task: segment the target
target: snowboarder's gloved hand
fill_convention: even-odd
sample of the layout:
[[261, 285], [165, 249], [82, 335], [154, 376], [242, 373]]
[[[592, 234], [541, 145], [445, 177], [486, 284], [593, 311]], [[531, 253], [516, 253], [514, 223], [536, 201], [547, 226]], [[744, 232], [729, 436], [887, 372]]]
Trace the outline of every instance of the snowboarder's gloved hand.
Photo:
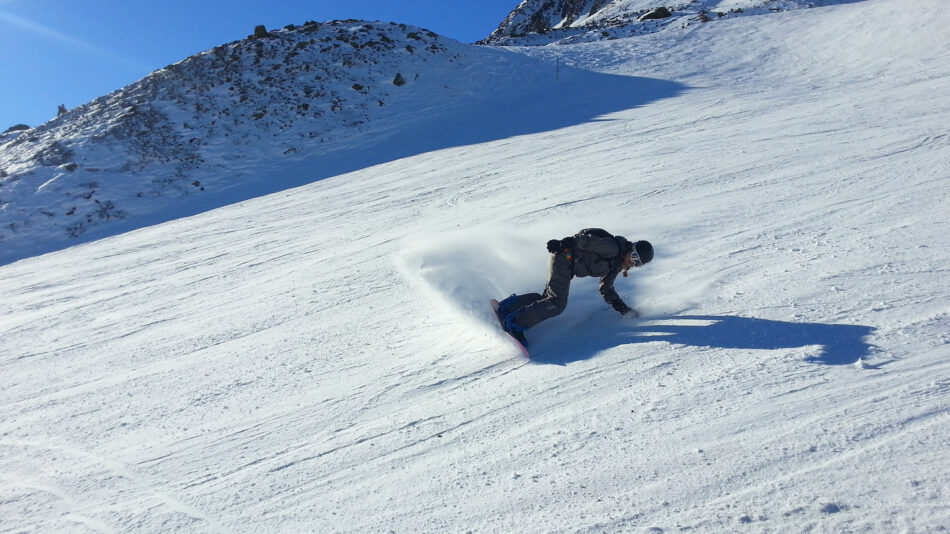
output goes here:
[[618, 300], [611, 303], [611, 306], [617, 311], [623, 315], [629, 317], [639, 317], [639, 313], [635, 310], [626, 305], [623, 301]]
[[550, 253], [554, 254], [562, 251], [567, 250], [573, 249], [576, 245], [576, 239], [572, 237], [568, 237], [561, 240], [549, 240], [547, 243], [547, 248]]

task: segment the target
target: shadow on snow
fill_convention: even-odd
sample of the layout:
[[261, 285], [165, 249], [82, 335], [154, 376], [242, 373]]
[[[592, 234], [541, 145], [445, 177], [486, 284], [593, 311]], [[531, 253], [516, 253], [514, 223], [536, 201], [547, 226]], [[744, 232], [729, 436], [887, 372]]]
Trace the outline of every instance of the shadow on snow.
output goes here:
[[821, 347], [817, 354], [807, 357], [806, 361], [817, 364], [830, 365], [854, 364], [870, 355], [872, 346], [864, 339], [875, 331], [874, 327], [842, 324], [798, 323], [732, 316], [665, 316], [646, 319], [640, 324], [628, 326], [612, 321], [599, 328], [584, 323], [571, 331], [585, 332], [566, 343], [563, 338], [539, 342], [532, 350], [532, 359], [540, 363], [563, 365], [573, 362], [590, 359], [605, 350], [622, 345], [653, 342], [664, 342], [674, 345], [731, 349], [762, 350], [793, 349], [817, 345]]

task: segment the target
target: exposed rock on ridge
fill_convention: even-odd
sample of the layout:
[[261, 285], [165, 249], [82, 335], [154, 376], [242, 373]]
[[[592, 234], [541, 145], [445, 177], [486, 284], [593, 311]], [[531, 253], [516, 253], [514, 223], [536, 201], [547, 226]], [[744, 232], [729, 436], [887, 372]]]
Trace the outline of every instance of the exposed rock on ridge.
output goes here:
[[664, 4], [663, 0], [525, 0], [514, 9], [492, 34], [479, 44], [514, 45], [529, 46], [555, 43], [566, 44], [632, 36], [657, 31], [669, 26], [682, 27], [730, 17], [806, 8], [835, 3], [841, 0], [681, 0], [675, 3]]

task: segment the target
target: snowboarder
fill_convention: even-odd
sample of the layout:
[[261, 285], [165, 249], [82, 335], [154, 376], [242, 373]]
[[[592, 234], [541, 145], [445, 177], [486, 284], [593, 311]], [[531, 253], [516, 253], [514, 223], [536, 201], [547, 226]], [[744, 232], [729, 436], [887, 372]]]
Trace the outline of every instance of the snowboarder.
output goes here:
[[573, 277], [600, 276], [599, 291], [605, 301], [624, 316], [638, 317], [639, 313], [624, 302], [614, 288], [614, 280], [621, 271], [626, 278], [629, 268], [642, 266], [653, 259], [654, 253], [652, 245], [644, 240], [632, 242], [621, 236], [614, 236], [602, 229], [585, 229], [574, 235], [560, 240], [554, 239], [547, 242], [547, 248], [551, 255], [547, 283], [543, 294], [533, 293], [521, 295], [513, 294], [500, 302], [496, 313], [506, 332], [525, 344], [524, 331], [543, 321], [559, 314], [566, 308], [570, 284]]

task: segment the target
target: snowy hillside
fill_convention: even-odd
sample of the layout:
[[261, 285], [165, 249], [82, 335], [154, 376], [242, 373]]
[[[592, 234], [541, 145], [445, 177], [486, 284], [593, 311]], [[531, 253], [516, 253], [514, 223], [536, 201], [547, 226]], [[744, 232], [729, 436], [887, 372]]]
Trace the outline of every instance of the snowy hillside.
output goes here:
[[[167, 67], [126, 88], [91, 102], [32, 130], [8, 132], [0, 140], [0, 264], [195, 213], [414, 154], [514, 135], [589, 118], [556, 109], [545, 110], [549, 120], [507, 112], [508, 120], [489, 129], [466, 125], [492, 111], [484, 103], [506, 101], [509, 109], [518, 109], [555, 82], [556, 68], [506, 51], [462, 44], [422, 29], [400, 24], [357, 21], [338, 21], [324, 24], [309, 23], [226, 44]], [[589, 74], [607, 86], [630, 86], [628, 78]], [[597, 114], [618, 110], [607, 103], [587, 111]], [[440, 135], [432, 135], [433, 124], [453, 124], [452, 128], [441, 127]]]
[[[581, 44], [484, 51], [439, 40], [467, 63], [467, 76], [487, 67], [497, 80], [542, 73], [521, 93], [513, 82], [478, 96], [446, 88], [438, 110], [415, 112], [414, 135], [374, 145], [369, 166], [359, 165], [357, 148], [324, 158], [318, 181], [0, 267], [0, 532], [486, 532], [568, 533], [775, 532], [946, 532], [950, 525], [950, 237], [946, 207], [950, 198], [950, 61], [944, 0], [922, 0], [911, 10], [898, 0], [870, 0], [665, 29], [637, 37]], [[496, 328], [486, 300], [543, 288], [547, 257], [544, 242], [596, 226], [656, 244], [657, 259], [617, 283], [621, 296], [646, 314], [637, 321], [619, 316], [599, 299], [595, 279], [575, 279], [567, 312], [528, 331], [533, 360], [524, 360]], [[243, 172], [265, 191], [274, 177], [261, 154]], [[376, 117], [375, 128], [399, 130], [403, 113]], [[140, 171], [147, 182], [166, 175], [158, 166]], [[547, 68], [556, 57], [562, 65], [556, 80]], [[296, 168], [275, 154], [274, 169]], [[396, 87], [383, 109], [395, 110]], [[227, 181], [210, 173], [201, 184]]]

